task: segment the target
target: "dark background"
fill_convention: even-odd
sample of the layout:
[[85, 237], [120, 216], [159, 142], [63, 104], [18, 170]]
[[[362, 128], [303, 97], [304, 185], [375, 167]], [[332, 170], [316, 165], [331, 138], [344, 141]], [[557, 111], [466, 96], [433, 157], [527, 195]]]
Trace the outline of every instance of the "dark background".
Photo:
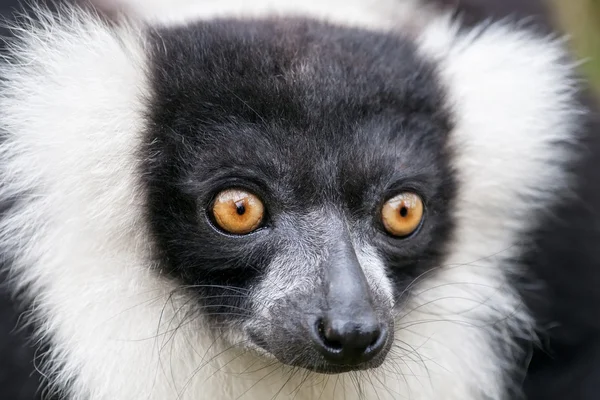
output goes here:
[[[19, 315], [4, 286], [4, 276], [0, 275], [0, 314], [0, 400], [32, 400], [41, 398], [38, 388], [41, 376], [35, 370], [33, 365], [34, 351], [32, 347], [27, 344], [25, 338], [30, 335], [30, 331], [16, 330]], [[20, 2], [16, 0], [0, 0], [0, 16], [2, 20], [11, 18], [14, 12], [19, 6]], [[0, 36], [5, 37], [9, 36], [10, 32], [2, 27], [0, 31]]]

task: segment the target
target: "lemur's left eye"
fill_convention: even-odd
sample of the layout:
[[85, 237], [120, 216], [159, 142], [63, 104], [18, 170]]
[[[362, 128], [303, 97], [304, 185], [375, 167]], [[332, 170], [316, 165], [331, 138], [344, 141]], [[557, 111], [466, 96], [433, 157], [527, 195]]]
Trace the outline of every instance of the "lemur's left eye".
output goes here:
[[212, 213], [216, 222], [220, 228], [229, 233], [241, 235], [250, 233], [258, 228], [263, 220], [264, 212], [264, 206], [261, 200], [255, 195], [247, 191], [236, 189], [227, 189], [218, 194], [212, 206]]
[[392, 198], [385, 203], [381, 212], [381, 217], [385, 228], [388, 233], [397, 237], [407, 237], [417, 230], [420, 225], [423, 218], [424, 211], [423, 201], [417, 194], [410, 192], [404, 192]]

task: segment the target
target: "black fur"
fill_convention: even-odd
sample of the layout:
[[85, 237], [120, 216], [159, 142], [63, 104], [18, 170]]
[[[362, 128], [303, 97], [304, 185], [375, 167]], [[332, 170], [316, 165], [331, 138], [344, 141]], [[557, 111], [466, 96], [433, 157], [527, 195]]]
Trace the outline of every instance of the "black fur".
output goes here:
[[424, 1], [444, 9], [452, 10], [456, 16], [460, 18], [463, 24], [467, 27], [473, 26], [485, 21], [495, 21], [506, 19], [528, 22], [530, 27], [534, 27], [542, 31], [551, 32], [555, 31], [558, 27], [557, 21], [552, 11], [551, 6], [549, 1], [541, 0], [426, 0]]
[[[264, 272], [275, 255], [292, 242], [302, 242], [307, 250], [322, 253], [326, 244], [312, 239], [324, 234], [336, 242], [343, 240], [343, 231], [334, 221], [341, 218], [384, 256], [401, 292], [421, 272], [437, 264], [451, 229], [450, 211], [455, 190], [445, 142], [451, 126], [433, 68], [417, 57], [408, 40], [302, 20], [286, 19], [267, 21], [218, 21], [156, 31], [152, 73], [153, 92], [143, 174], [149, 190], [149, 218], [166, 270], [188, 285], [193, 285], [213, 302], [209, 310], [230, 324], [251, 315], [242, 311], [232, 316], [231, 309], [246, 310], [247, 305], [239, 293], [221, 289], [226, 284], [248, 289]], [[227, 235], [215, 228], [207, 211], [219, 190], [238, 186], [252, 191], [264, 200], [268, 215], [264, 227], [248, 236]], [[378, 213], [384, 201], [404, 190], [417, 191], [426, 203], [426, 220], [419, 232], [406, 239], [396, 239], [385, 233]], [[316, 292], [311, 299], [292, 299], [280, 305], [281, 326], [290, 326], [294, 310], [300, 310], [297, 320], [319, 308]], [[299, 349], [306, 348], [307, 335], [291, 331], [283, 349], [269, 349], [283, 359], [290, 356], [293, 338], [300, 338]], [[332, 221], [331, 227], [310, 227], [309, 212]], [[391, 316], [389, 310], [380, 310], [381, 315]]]
[[[524, 262], [529, 268], [531, 285], [525, 284], [523, 294], [543, 329], [539, 332], [544, 348], [535, 350], [529, 366], [529, 371], [525, 386], [530, 399], [565, 399], [584, 400], [597, 398], [600, 391], [600, 262], [600, 175], [597, 158], [600, 153], [600, 117], [596, 111], [598, 106], [588, 98], [588, 112], [583, 145], [584, 158], [572, 168], [575, 193], [571, 200], [549, 211], [547, 219], [537, 231], [533, 233], [534, 243]], [[541, 288], [538, 282], [544, 282]]]

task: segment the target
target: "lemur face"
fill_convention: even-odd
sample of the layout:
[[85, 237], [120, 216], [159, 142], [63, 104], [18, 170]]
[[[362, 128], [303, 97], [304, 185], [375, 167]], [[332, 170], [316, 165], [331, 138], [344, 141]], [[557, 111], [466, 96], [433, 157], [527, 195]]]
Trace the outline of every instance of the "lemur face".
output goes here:
[[421, 275], [434, 272], [452, 226], [453, 176], [447, 160], [451, 151], [446, 142], [451, 125], [433, 67], [419, 58], [408, 40], [299, 20], [278, 20], [267, 23], [235, 22], [203, 24], [190, 29], [164, 29], [153, 53], [153, 94], [144, 154], [144, 174], [149, 189], [148, 216], [166, 270], [189, 286], [203, 313], [217, 332], [225, 331], [287, 364], [332, 373], [381, 365], [394, 339], [394, 319], [410, 294], [409, 284]]
[[530, 300], [555, 281], [537, 249], [544, 231], [558, 236], [543, 249], [562, 246], [561, 229], [548, 224], [549, 215], [574, 215], [574, 209], [559, 213], [557, 207], [571, 200], [571, 169], [582, 157], [578, 150], [586, 123], [572, 61], [561, 43], [519, 23], [463, 21], [435, 1], [289, 0], [148, 2], [139, 0], [139, 13], [109, 21], [95, 13], [67, 5], [55, 13], [40, 8], [17, 26], [15, 38], [0, 64], [0, 204], [10, 204], [0, 217], [0, 253], [9, 261], [15, 289], [33, 306], [40, 339], [50, 342], [46, 370], [52, 385], [69, 399], [120, 400], [276, 399], [325, 399], [502, 400], [522, 394], [517, 376], [542, 324], [553, 317]]

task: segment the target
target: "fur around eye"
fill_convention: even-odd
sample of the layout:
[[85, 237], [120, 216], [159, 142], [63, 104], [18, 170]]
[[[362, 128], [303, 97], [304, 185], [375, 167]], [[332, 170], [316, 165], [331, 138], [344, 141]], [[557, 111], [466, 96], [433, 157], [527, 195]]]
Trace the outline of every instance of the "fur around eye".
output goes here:
[[245, 190], [233, 189], [227, 189], [220, 192], [213, 202], [211, 212], [218, 227], [229, 233], [233, 234], [242, 235], [250, 233], [258, 228], [263, 220], [264, 214], [264, 206], [261, 200], [255, 195]]
[[404, 192], [388, 200], [384, 205], [381, 211], [381, 218], [386, 231], [390, 234], [397, 237], [407, 237], [416, 231], [420, 225], [424, 214], [424, 208], [422, 199], [417, 194], [409, 192]]

